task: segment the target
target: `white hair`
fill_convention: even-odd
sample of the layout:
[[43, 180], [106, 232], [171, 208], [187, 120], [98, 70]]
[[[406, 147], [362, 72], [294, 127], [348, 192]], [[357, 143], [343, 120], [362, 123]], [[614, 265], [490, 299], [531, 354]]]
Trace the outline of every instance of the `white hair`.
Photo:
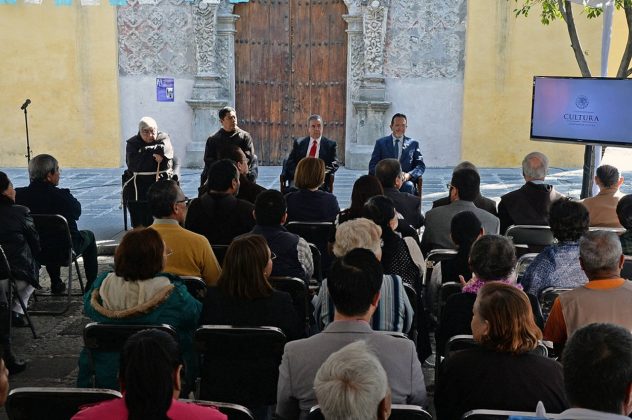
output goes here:
[[386, 396], [388, 392], [388, 382], [386, 373], [375, 354], [371, 352], [365, 341], [360, 340], [352, 343], [330, 355], [317, 372], [314, 382], [314, 390], [323, 415], [328, 420], [376, 420], [380, 403]]
[[579, 250], [585, 271], [589, 272], [593, 272], [606, 269], [607, 270], [617, 269], [622, 252], [621, 242], [616, 233], [607, 231], [590, 231], [583, 234], [579, 242]]
[[382, 232], [381, 228], [372, 221], [365, 218], [357, 218], [344, 222], [337, 227], [333, 252], [336, 257], [341, 257], [345, 255], [353, 249], [359, 248], [368, 249], [377, 255], [381, 250], [381, 236]]
[[157, 133], [157, 122], [151, 117], [146, 116], [142, 118], [141, 119], [139, 123], [139, 132], [147, 128], [152, 128], [156, 130]]
[[522, 162], [522, 168], [523, 174], [526, 178], [533, 179], [544, 179], [548, 172], [548, 158], [543, 153], [539, 152], [531, 152], [525, 156]]
[[48, 154], [41, 154], [34, 157], [29, 161], [28, 166], [29, 177], [30, 181], [36, 181], [34, 180], [45, 181], [48, 174], [53, 174], [58, 171], [58, 161], [52, 156]]

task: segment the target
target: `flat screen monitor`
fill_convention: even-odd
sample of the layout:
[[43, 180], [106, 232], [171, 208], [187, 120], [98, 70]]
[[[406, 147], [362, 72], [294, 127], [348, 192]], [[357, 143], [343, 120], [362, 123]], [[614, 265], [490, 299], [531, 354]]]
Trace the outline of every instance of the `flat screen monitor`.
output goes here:
[[534, 140], [608, 145], [624, 147], [632, 147], [632, 79], [596, 78], [552, 77], [534, 76], [531, 122], [531, 138]]

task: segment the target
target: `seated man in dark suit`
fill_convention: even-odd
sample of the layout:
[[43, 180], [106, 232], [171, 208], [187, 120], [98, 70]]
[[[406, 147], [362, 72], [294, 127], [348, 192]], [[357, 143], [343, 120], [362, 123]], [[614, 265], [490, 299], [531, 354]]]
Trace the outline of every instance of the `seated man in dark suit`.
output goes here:
[[322, 119], [320, 115], [311, 115], [308, 120], [308, 128], [309, 136], [294, 141], [292, 149], [289, 156], [284, 164], [283, 173], [286, 179], [290, 181], [290, 185], [293, 186], [294, 174], [299, 161], [306, 157], [316, 157], [321, 159], [325, 162], [326, 170], [326, 177], [322, 189], [329, 192], [329, 177], [336, 172], [339, 166], [337, 160], [337, 146], [336, 142], [327, 138], [322, 135]]
[[544, 180], [548, 170], [548, 158], [540, 152], [532, 152], [525, 156], [522, 162], [522, 173], [526, 182], [520, 189], [512, 191], [502, 196], [498, 208], [498, 216], [500, 220], [500, 233], [504, 234], [508, 227], [512, 225], [549, 225], [548, 217], [549, 209], [552, 202], [564, 196], [556, 191], [552, 185], [547, 184]]
[[[472, 201], [476, 207], [487, 211], [495, 216], [498, 216], [496, 203], [494, 200], [487, 198], [483, 196], [479, 192], [478, 196]], [[453, 173], [461, 169], [472, 169], [478, 173], [478, 169], [475, 165], [468, 161], [463, 161], [453, 168]], [[432, 208], [434, 208], [451, 204], [450, 198], [450, 194], [447, 195], [449, 196], [433, 201]]]
[[271, 276], [288, 276], [303, 279], [306, 283], [311, 278], [314, 270], [312, 255], [307, 241], [295, 234], [290, 232], [283, 226], [287, 219], [287, 208], [285, 199], [279, 191], [273, 190], [267, 190], [259, 195], [255, 203], [255, 213], [256, 225], [250, 233], [262, 235], [266, 240], [270, 249], [276, 256], [272, 268]]
[[[74, 250], [78, 255], [82, 253], [86, 278], [86, 291], [90, 288], [97, 275], [98, 270], [96, 241], [93, 232], [86, 230], [78, 230], [77, 222], [81, 214], [81, 205], [68, 189], [57, 188], [60, 178], [60, 169], [57, 161], [52, 155], [42, 154], [34, 157], [29, 163], [28, 167], [30, 183], [28, 187], [16, 188], [16, 203], [28, 207], [32, 214], [59, 214], [66, 218], [71, 234]], [[67, 289], [60, 276], [60, 267], [48, 264], [46, 268], [51, 279], [51, 292], [55, 294], [62, 294]]]
[[388, 159], [384, 159], [378, 163], [375, 169], [375, 175], [380, 182], [384, 190], [384, 194], [393, 200], [394, 205], [396, 209], [403, 217], [406, 222], [415, 228], [420, 228], [424, 222], [424, 217], [421, 212], [421, 198], [399, 190], [403, 183], [403, 176], [400, 164], [398, 159]]
[[334, 262], [328, 277], [329, 292], [334, 304], [335, 312], [334, 321], [324, 331], [309, 338], [286, 343], [279, 373], [276, 410], [282, 419], [305, 419], [310, 408], [317, 404], [314, 388], [314, 379], [319, 368], [332, 353], [357, 340], [365, 340], [370, 348], [374, 350], [386, 372], [392, 391], [392, 400], [394, 404], [404, 404], [425, 405], [427, 401], [423, 375], [415, 346], [412, 341], [374, 332], [371, 328], [369, 322], [377, 307], [383, 275], [381, 266], [373, 252], [365, 249], [354, 249]]
[[254, 206], [253, 204], [235, 197], [239, 190], [240, 185], [239, 178], [239, 173], [233, 162], [227, 159], [223, 159], [216, 162], [210, 166], [208, 178], [208, 192], [191, 202], [185, 222], [185, 228], [206, 237], [212, 245], [219, 244], [228, 244], [238, 235], [249, 232], [255, 225], [253, 214]]
[[393, 158], [399, 160], [403, 174], [403, 183], [399, 190], [406, 192], [413, 194], [417, 194], [416, 187], [418, 179], [422, 176], [425, 171], [425, 165], [418, 141], [405, 136], [407, 124], [407, 118], [404, 114], [398, 113], [392, 117], [391, 126], [392, 134], [377, 140], [369, 163], [369, 175], [375, 175], [375, 169], [379, 161], [388, 158]]

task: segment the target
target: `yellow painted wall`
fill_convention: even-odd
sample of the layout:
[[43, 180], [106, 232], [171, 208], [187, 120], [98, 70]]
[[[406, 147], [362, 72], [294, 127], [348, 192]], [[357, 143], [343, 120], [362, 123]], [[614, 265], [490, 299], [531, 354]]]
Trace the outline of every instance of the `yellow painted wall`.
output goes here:
[[101, 6], [81, 6], [78, 0], [73, 0], [73, 6], [55, 6], [53, 0], [44, 0], [41, 5], [25, 5], [20, 1], [15, 5], [0, 5], [0, 34], [2, 57], [0, 84], [0, 116], [0, 167], [26, 166], [24, 114], [19, 108], [26, 98], [33, 100], [28, 109], [30, 142], [34, 154], [47, 153], [54, 155], [63, 167], [120, 167], [120, 142], [117, 55], [116, 9], [104, 0]]
[[[540, 23], [538, 11], [535, 6], [528, 18], [513, 16], [516, 3], [512, 0], [469, 0], [467, 28], [463, 123], [462, 128], [462, 158], [473, 162], [482, 167], [519, 167], [524, 155], [535, 149], [549, 155], [550, 166], [561, 167], [579, 167], [583, 161], [584, 146], [530, 141], [530, 122], [533, 75], [581, 76], [571, 47], [565, 23], [557, 20], [546, 27]], [[587, 20], [578, 6], [574, 11], [582, 48], [589, 53], [587, 57], [593, 76], [600, 76], [600, 63], [602, 18]], [[612, 77], [616, 72], [625, 42], [626, 27], [622, 12], [615, 12], [613, 39], [609, 63], [609, 72]]]

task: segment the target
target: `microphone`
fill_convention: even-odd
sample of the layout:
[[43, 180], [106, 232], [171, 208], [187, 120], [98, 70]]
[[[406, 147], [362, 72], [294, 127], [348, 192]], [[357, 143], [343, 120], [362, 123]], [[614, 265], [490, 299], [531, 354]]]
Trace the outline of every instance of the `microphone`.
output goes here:
[[26, 99], [26, 100], [22, 105], [20, 109], [23, 110], [24, 110], [30, 105], [31, 101], [30, 99]]

